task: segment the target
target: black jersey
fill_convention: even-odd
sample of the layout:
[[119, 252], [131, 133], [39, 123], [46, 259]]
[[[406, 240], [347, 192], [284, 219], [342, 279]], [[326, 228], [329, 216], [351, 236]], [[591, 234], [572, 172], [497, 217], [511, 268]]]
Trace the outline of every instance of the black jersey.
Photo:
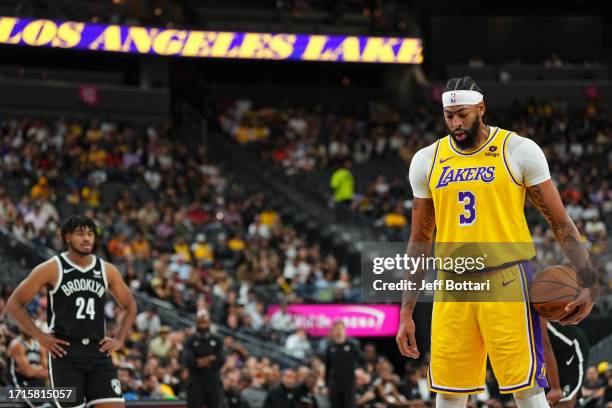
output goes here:
[[48, 326], [56, 335], [70, 339], [88, 339], [92, 341], [104, 339], [105, 334], [105, 320], [104, 309], [108, 287], [104, 262], [99, 258], [92, 255], [92, 261], [89, 266], [82, 268], [70, 261], [66, 252], [54, 257], [58, 267], [58, 281], [55, 286], [48, 291]]
[[549, 336], [557, 363], [561, 389], [562, 389], [562, 397], [559, 402], [569, 401], [578, 397], [585, 377], [589, 354], [589, 343], [587, 337], [579, 327], [572, 325], [561, 326], [560, 324], [548, 322], [547, 327], [549, 331]]
[[[44, 381], [39, 378], [30, 378], [25, 376], [17, 370], [17, 364], [15, 359], [11, 356], [10, 364], [11, 381], [15, 387], [25, 387], [29, 386], [31, 387], [44, 385]], [[41, 366], [41, 353], [40, 344], [34, 339], [30, 339], [29, 342], [19, 335], [17, 339], [23, 346], [25, 350], [26, 359], [31, 366]]]

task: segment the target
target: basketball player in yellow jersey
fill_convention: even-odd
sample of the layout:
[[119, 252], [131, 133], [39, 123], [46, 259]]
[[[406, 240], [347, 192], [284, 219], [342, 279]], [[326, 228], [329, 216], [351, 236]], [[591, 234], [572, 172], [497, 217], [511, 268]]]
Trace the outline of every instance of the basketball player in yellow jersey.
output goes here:
[[[471, 77], [449, 79], [443, 95], [444, 117], [450, 134], [418, 152], [411, 162], [409, 176], [414, 195], [411, 231], [407, 252], [409, 256], [429, 256], [434, 229], [436, 233], [436, 256], [443, 243], [523, 243], [523, 250], [502, 251], [492, 260], [487, 260], [487, 278], [491, 280], [494, 295], [510, 289], [521, 296], [510, 302], [441, 302], [437, 292], [433, 307], [431, 342], [431, 358], [428, 376], [430, 389], [436, 392], [436, 408], [461, 408], [466, 406], [468, 394], [484, 391], [487, 355], [503, 393], [513, 393], [519, 408], [544, 408], [548, 406], [543, 387], [547, 386], [539, 318], [528, 301], [528, 286], [533, 274], [529, 261], [534, 254], [530, 233], [524, 216], [524, 199], [526, 194], [547, 220], [563, 250], [578, 272], [582, 290], [577, 299], [569, 304], [561, 320], [561, 324], [576, 324], [589, 314], [596, 298], [596, 273], [592, 266], [587, 250], [581, 245], [578, 231], [566, 213], [556, 188], [552, 181], [543, 152], [534, 142], [507, 130], [484, 124], [485, 105], [482, 92]], [[396, 339], [401, 353], [409, 358], [418, 358], [420, 354], [415, 339], [415, 327], [412, 315], [418, 292], [406, 291], [403, 297], [400, 325]], [[416, 280], [423, 279], [424, 270], [416, 273]], [[459, 276], [452, 271], [438, 271], [442, 274]]]

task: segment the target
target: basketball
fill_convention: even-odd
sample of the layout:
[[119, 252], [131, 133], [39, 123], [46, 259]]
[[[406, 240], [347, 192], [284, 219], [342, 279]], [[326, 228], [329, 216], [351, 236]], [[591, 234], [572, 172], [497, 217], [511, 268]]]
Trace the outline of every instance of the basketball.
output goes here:
[[536, 274], [530, 288], [530, 300], [537, 312], [547, 320], [556, 321], [564, 314], [566, 305], [577, 298], [580, 292], [581, 288], [578, 282], [577, 273], [572, 267], [559, 265], [555, 265], [544, 269]]

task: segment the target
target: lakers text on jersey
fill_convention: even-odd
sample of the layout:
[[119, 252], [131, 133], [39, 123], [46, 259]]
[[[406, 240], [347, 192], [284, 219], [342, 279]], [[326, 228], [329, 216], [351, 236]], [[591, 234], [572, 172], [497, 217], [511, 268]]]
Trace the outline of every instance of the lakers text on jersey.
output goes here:
[[507, 162], [505, 146], [512, 132], [492, 126], [489, 137], [484, 144], [474, 151], [466, 153], [458, 149], [449, 135], [437, 141], [434, 159], [429, 174], [429, 186], [434, 203], [436, 226], [436, 254], [445, 257], [476, 257], [486, 254], [485, 264], [488, 269], [531, 259], [535, 254], [530, 234], [524, 214], [525, 188], [512, 174]]

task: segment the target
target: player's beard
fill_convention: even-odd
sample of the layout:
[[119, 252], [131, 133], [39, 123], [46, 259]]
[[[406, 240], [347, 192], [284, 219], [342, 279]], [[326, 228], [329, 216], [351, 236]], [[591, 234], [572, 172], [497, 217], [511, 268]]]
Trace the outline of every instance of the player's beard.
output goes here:
[[68, 241], [68, 245], [69, 249], [73, 251], [80, 256], [85, 257], [83, 256], [87, 256], [91, 254], [93, 250], [93, 246], [92, 245], [92, 250], [88, 251], [83, 251], [78, 249], [69, 242]]
[[463, 140], [459, 141], [454, 135], [454, 133], [460, 130], [465, 132], [463, 129], [454, 130], [452, 134], [454, 141], [459, 148], [463, 150], [468, 150], [472, 148], [476, 147], [477, 138], [480, 127], [481, 122], [479, 117], [477, 116], [472, 125], [467, 131], [466, 136]]

